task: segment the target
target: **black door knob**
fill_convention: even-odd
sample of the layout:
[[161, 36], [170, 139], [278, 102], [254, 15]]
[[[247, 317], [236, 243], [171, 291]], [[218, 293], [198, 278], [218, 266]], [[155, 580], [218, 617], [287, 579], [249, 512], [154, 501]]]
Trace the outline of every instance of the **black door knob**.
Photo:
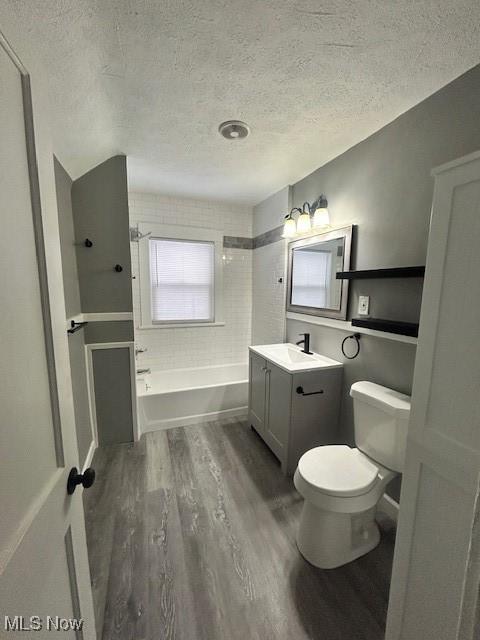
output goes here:
[[88, 488], [92, 486], [95, 480], [95, 472], [93, 468], [87, 468], [83, 474], [79, 473], [77, 468], [73, 467], [70, 472], [68, 477], [67, 486], [67, 492], [69, 495], [73, 494], [75, 490], [77, 485], [82, 484], [83, 488]]

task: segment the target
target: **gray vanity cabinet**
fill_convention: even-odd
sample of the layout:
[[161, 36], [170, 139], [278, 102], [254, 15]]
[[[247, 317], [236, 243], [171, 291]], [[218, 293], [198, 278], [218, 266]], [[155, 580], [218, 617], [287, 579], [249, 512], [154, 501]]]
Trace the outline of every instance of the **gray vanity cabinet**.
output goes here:
[[294, 474], [300, 456], [312, 447], [338, 442], [338, 427], [342, 372], [342, 368], [315, 370], [290, 373], [256, 353], [250, 350], [249, 405], [249, 422], [281, 462], [282, 470], [285, 474]]
[[249, 366], [249, 419], [251, 424], [259, 434], [264, 435], [265, 425], [266, 386], [266, 370], [267, 372], [266, 360], [257, 354], [251, 352]]
[[288, 446], [289, 429], [290, 421], [289, 417], [290, 411], [290, 405], [291, 387], [292, 383], [290, 375], [282, 369], [267, 361], [266, 380], [266, 393], [265, 430], [263, 436], [265, 441], [282, 463], [286, 458]]

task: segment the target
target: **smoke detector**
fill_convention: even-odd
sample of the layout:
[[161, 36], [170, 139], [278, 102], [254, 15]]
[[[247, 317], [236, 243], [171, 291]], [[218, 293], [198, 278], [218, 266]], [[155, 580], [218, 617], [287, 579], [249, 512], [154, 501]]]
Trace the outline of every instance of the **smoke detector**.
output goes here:
[[228, 140], [239, 140], [245, 138], [250, 134], [250, 130], [247, 124], [241, 121], [235, 120], [229, 120], [221, 123], [218, 129], [221, 135]]

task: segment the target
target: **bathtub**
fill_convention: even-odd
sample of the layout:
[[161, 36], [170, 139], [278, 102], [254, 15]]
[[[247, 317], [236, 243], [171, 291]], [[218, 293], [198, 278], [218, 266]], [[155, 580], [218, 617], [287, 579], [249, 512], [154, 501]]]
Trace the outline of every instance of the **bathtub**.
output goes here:
[[248, 396], [248, 363], [207, 367], [158, 371], [152, 369], [150, 374], [137, 375], [138, 418], [141, 432], [148, 432], [177, 426], [197, 424], [222, 418], [242, 415], [247, 412]]

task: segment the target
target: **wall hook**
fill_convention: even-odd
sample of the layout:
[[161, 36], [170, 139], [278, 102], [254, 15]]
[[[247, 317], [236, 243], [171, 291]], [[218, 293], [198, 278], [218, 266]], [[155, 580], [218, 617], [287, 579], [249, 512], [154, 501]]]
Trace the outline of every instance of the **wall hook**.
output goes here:
[[114, 267], [115, 272], [119, 273], [123, 271], [123, 267], [120, 264], [116, 264]]
[[84, 242], [85, 247], [90, 248], [93, 246], [93, 242], [88, 238], [86, 238]]

